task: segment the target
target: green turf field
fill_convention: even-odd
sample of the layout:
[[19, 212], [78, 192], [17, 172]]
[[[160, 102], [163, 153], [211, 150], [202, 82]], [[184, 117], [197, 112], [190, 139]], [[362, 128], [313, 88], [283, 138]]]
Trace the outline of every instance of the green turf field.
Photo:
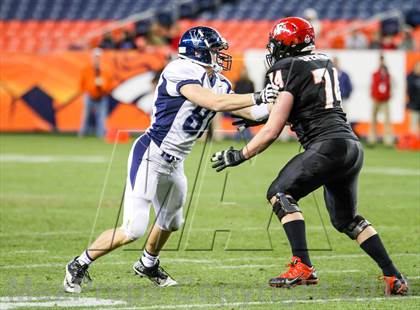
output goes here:
[[[104, 229], [113, 227], [117, 219], [126, 170], [126, 160], [131, 144], [117, 145], [113, 152], [113, 146], [93, 138], [80, 139], [68, 136], [28, 135], [1, 135], [1, 194], [0, 309], [41, 307], [66, 308], [79, 305], [81, 309], [101, 308], [148, 309], [278, 309], [282, 307], [296, 309], [420, 309], [420, 153], [401, 152], [380, 147], [365, 150], [365, 163], [360, 180], [359, 211], [375, 225], [397, 265], [408, 278], [411, 285], [410, 295], [402, 298], [383, 298], [383, 282], [378, 280], [380, 271], [349, 238], [334, 231], [329, 222], [320, 191], [303, 199], [300, 204], [306, 217], [309, 248], [320, 279], [320, 285], [291, 289], [271, 289], [266, 284], [267, 280], [284, 269], [291, 256], [283, 230], [276, 219], [270, 220], [271, 212], [265, 200], [266, 189], [279, 170], [300, 149], [296, 143], [277, 143], [252, 162], [219, 174], [212, 171], [208, 162], [211, 152], [228, 147], [232, 142], [205, 145], [199, 142], [186, 162], [186, 172], [189, 182], [189, 194], [184, 212], [187, 216], [183, 230], [176, 233], [161, 256], [161, 263], [181, 285], [164, 289], [155, 288], [146, 280], [134, 276], [131, 267], [144, 243], [144, 238], [95, 262], [89, 270], [94, 281], [79, 297], [72, 299], [61, 291], [65, 264], [84, 249], [91, 239]], [[27, 295], [26, 299], [12, 297]], [[203, 154], [203, 160], [199, 169], [200, 158]]]

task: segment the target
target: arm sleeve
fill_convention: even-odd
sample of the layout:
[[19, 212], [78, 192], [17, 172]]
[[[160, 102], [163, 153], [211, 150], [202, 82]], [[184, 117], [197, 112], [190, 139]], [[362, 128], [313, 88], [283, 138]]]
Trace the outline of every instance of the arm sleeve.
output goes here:
[[168, 93], [172, 96], [183, 96], [180, 92], [180, 88], [185, 85], [190, 84], [195, 84], [202, 85], [206, 72], [204, 68], [200, 66], [189, 61], [174, 61], [168, 65], [165, 69], [163, 73], [163, 77], [167, 84], [167, 89]]

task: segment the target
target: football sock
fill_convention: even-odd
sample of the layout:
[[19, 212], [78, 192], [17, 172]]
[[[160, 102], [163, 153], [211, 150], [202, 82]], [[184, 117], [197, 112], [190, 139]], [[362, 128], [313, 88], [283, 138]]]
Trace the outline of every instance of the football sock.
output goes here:
[[310, 260], [306, 241], [306, 237], [305, 222], [302, 220], [295, 220], [290, 222], [283, 224], [283, 227], [285, 231], [292, 249], [293, 256], [299, 257], [303, 263], [311, 267], [312, 265]]
[[401, 275], [394, 265], [387, 252], [378, 234], [375, 234], [359, 245], [378, 265], [382, 269], [384, 276], [394, 276], [401, 277]]
[[88, 255], [87, 250], [85, 250], [76, 260], [82, 265], [90, 265], [94, 260]]
[[158, 260], [158, 255], [155, 255], [151, 254], [145, 250], [144, 249], [141, 259], [141, 261], [145, 267], [151, 267], [155, 266]]

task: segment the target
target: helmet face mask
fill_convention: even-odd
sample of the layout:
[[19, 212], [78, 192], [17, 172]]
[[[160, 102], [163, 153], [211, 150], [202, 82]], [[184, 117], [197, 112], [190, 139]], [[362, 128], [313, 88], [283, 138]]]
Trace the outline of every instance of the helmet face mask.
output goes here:
[[273, 65], [277, 61], [284, 58], [312, 51], [315, 47], [315, 36], [313, 27], [309, 22], [301, 18], [295, 17], [289, 17], [278, 20], [270, 32], [269, 37], [269, 41], [267, 45], [268, 54], [266, 55], [266, 59], [269, 66]]
[[[231, 70], [232, 60], [232, 56], [226, 53], [220, 51], [228, 48], [228, 44], [227, 47], [223, 47], [220, 49], [214, 49], [210, 51], [210, 52], [212, 56], [212, 63], [219, 67], [219, 71], [227, 71]], [[217, 69], [214, 70], [218, 71]]]
[[179, 45], [179, 57], [181, 58], [188, 59], [200, 65], [211, 68], [217, 72], [224, 70], [230, 70], [232, 62], [232, 57], [226, 53], [220, 52], [223, 50], [227, 50], [229, 46], [227, 42], [216, 30], [209, 27], [198, 26], [190, 29], [185, 32], [181, 38]]

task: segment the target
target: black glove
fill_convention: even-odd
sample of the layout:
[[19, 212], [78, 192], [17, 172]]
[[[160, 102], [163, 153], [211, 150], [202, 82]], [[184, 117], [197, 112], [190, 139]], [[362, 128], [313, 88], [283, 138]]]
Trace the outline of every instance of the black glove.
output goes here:
[[218, 173], [227, 167], [237, 166], [246, 160], [243, 155], [242, 150], [234, 150], [232, 146], [229, 149], [218, 152], [212, 155], [211, 161], [214, 163], [212, 166]]
[[241, 118], [237, 120], [236, 119], [233, 123], [232, 121], [232, 125], [236, 126], [238, 129], [238, 130], [242, 130], [249, 127], [258, 126], [266, 123], [268, 119], [260, 120], [260, 121], [245, 119]]
[[257, 105], [270, 103], [274, 103], [276, 99], [279, 92], [279, 88], [278, 86], [274, 84], [268, 83], [264, 89], [259, 92], [255, 92], [253, 95], [253, 99], [255, 104]]

